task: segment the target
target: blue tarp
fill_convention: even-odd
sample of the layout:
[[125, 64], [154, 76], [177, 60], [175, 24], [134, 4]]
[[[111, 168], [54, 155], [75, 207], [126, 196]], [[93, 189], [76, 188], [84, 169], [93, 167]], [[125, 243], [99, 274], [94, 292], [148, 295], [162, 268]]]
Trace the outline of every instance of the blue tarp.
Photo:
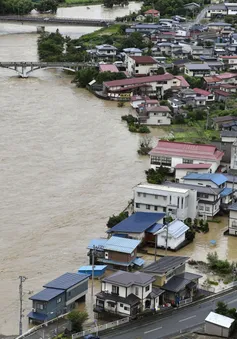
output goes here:
[[135, 265], [140, 266], [144, 265], [145, 261], [142, 259], [137, 257], [137, 258], [134, 259], [133, 262]]

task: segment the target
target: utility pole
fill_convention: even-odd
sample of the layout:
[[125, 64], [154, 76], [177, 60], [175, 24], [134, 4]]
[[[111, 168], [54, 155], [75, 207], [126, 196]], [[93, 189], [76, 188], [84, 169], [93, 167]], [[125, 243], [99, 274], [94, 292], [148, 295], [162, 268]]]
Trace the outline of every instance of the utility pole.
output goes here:
[[19, 276], [20, 281], [19, 288], [20, 305], [20, 311], [19, 328], [19, 335], [22, 335], [22, 327], [23, 311], [23, 283], [26, 279], [26, 277], [24, 276]]
[[95, 257], [94, 259], [95, 253], [95, 245], [93, 245], [92, 254], [92, 281], [91, 290], [91, 294], [92, 298], [94, 294], [94, 265]]

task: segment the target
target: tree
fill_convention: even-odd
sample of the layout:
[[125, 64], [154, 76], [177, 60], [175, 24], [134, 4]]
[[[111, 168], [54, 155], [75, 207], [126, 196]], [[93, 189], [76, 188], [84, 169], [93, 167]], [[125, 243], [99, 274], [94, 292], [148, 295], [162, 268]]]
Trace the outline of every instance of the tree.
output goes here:
[[161, 183], [165, 180], [167, 173], [168, 175], [168, 170], [165, 168], [161, 166], [159, 168], [155, 170], [156, 169], [150, 169], [145, 171], [147, 178], [147, 182], [153, 184], [163, 184]]
[[98, 73], [98, 71], [94, 68], [87, 67], [89, 68], [85, 68], [78, 71], [74, 80], [77, 84], [77, 85], [82, 87], [86, 87], [89, 83], [90, 82], [97, 77]]
[[151, 151], [152, 147], [152, 139], [153, 138], [147, 136], [143, 137], [140, 141], [140, 146], [138, 150], [138, 154], [142, 155], [146, 155]]
[[121, 49], [133, 47], [137, 48], [142, 49], [146, 47], [146, 43], [144, 43], [142, 34], [138, 32], [132, 32], [129, 37], [123, 40], [121, 45]]
[[157, 74], [160, 75], [166, 74], [165, 73], [165, 71], [163, 67], [159, 67], [157, 70]]
[[126, 74], [125, 76], [124, 72], [111, 72], [107, 71], [109, 72], [102, 72], [97, 75], [96, 80], [97, 83], [101, 84], [105, 81], [109, 81], [116, 80], [124, 79], [126, 78]]
[[114, 227], [116, 225], [128, 217], [128, 212], [121, 212], [121, 213], [117, 215], [112, 215], [114, 216], [110, 217], [107, 223], [107, 227], [110, 228]]
[[83, 330], [83, 326], [84, 322], [88, 319], [88, 315], [87, 312], [81, 312], [77, 310], [73, 310], [68, 314], [67, 318], [71, 321], [72, 329], [73, 332], [81, 332]]
[[235, 319], [237, 319], [236, 310], [237, 309], [233, 308], [229, 309], [227, 305], [227, 304], [223, 303], [225, 302], [220, 301], [216, 303], [217, 307], [215, 310], [216, 313], [229, 317]]
[[36, 7], [37, 11], [41, 12], [39, 13], [44, 13], [50, 11], [53, 13], [56, 13], [57, 11], [58, 4], [57, 0], [41, 0], [37, 5]]
[[192, 77], [188, 76], [185, 75], [185, 78], [190, 85], [191, 88], [202, 88], [203, 86], [203, 78]]
[[29, 0], [0, 0], [0, 14], [11, 14], [24, 15], [30, 13], [33, 8], [32, 2]]

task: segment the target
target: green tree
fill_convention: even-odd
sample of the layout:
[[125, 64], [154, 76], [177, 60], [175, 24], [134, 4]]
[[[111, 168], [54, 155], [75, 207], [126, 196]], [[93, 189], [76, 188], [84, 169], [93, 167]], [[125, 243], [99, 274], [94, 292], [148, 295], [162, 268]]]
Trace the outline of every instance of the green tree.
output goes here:
[[38, 12], [42, 13], [50, 11], [53, 13], [55, 13], [57, 12], [58, 4], [57, 0], [42, 0], [37, 4], [36, 8]]
[[96, 82], [100, 84], [101, 84], [106, 81], [108, 81], [124, 79], [126, 78], [126, 74], [125, 76], [124, 72], [101, 72], [97, 75], [96, 80]]
[[229, 309], [227, 305], [227, 304], [223, 303], [225, 302], [220, 301], [218, 303], [217, 301], [215, 312], [222, 315], [235, 319], [237, 319], [236, 310], [237, 309], [233, 308]]
[[166, 74], [165, 73], [165, 71], [163, 67], [159, 67], [157, 70], [157, 74], [160, 75]]
[[147, 182], [153, 184], [162, 184], [162, 183], [165, 179], [168, 173], [168, 170], [161, 166], [160, 165], [159, 169], [150, 169], [145, 171], [147, 178]]
[[74, 310], [70, 312], [67, 317], [70, 321], [72, 326], [72, 331], [75, 332], [81, 332], [83, 330], [83, 326], [84, 322], [88, 319], [88, 315], [87, 312], [81, 312], [77, 310]]
[[123, 39], [121, 46], [121, 49], [133, 47], [137, 48], [142, 49], [146, 47], [146, 43], [143, 41], [143, 37], [141, 33], [137, 32], [134, 32], [130, 34], [130, 35], [127, 39]]
[[110, 217], [107, 223], [107, 227], [110, 228], [114, 227], [116, 225], [128, 217], [128, 212], [121, 212], [121, 213], [117, 215], [112, 215], [114, 216]]
[[203, 78], [192, 77], [188, 76], [185, 75], [185, 78], [190, 85], [191, 88], [202, 88], [203, 86]]
[[0, 14], [11, 14], [24, 15], [30, 13], [33, 8], [32, 2], [29, 0], [1, 0], [0, 3]]
[[78, 86], [85, 87], [87, 86], [89, 82], [90, 82], [96, 78], [98, 74], [98, 71], [94, 68], [89, 67], [87, 68], [82, 69], [77, 72], [75, 77], [74, 80], [77, 84]]

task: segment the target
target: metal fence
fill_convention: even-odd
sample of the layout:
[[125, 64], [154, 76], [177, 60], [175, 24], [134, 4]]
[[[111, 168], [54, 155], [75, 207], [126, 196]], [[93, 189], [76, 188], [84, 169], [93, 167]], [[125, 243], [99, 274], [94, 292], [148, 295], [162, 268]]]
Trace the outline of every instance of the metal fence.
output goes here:
[[102, 325], [96, 326], [89, 328], [88, 329], [78, 333], [72, 335], [72, 339], [81, 338], [85, 336], [86, 335], [93, 333], [97, 333], [104, 330], [109, 329], [111, 329], [118, 326], [129, 322], [130, 318], [128, 317], [115, 321]]

